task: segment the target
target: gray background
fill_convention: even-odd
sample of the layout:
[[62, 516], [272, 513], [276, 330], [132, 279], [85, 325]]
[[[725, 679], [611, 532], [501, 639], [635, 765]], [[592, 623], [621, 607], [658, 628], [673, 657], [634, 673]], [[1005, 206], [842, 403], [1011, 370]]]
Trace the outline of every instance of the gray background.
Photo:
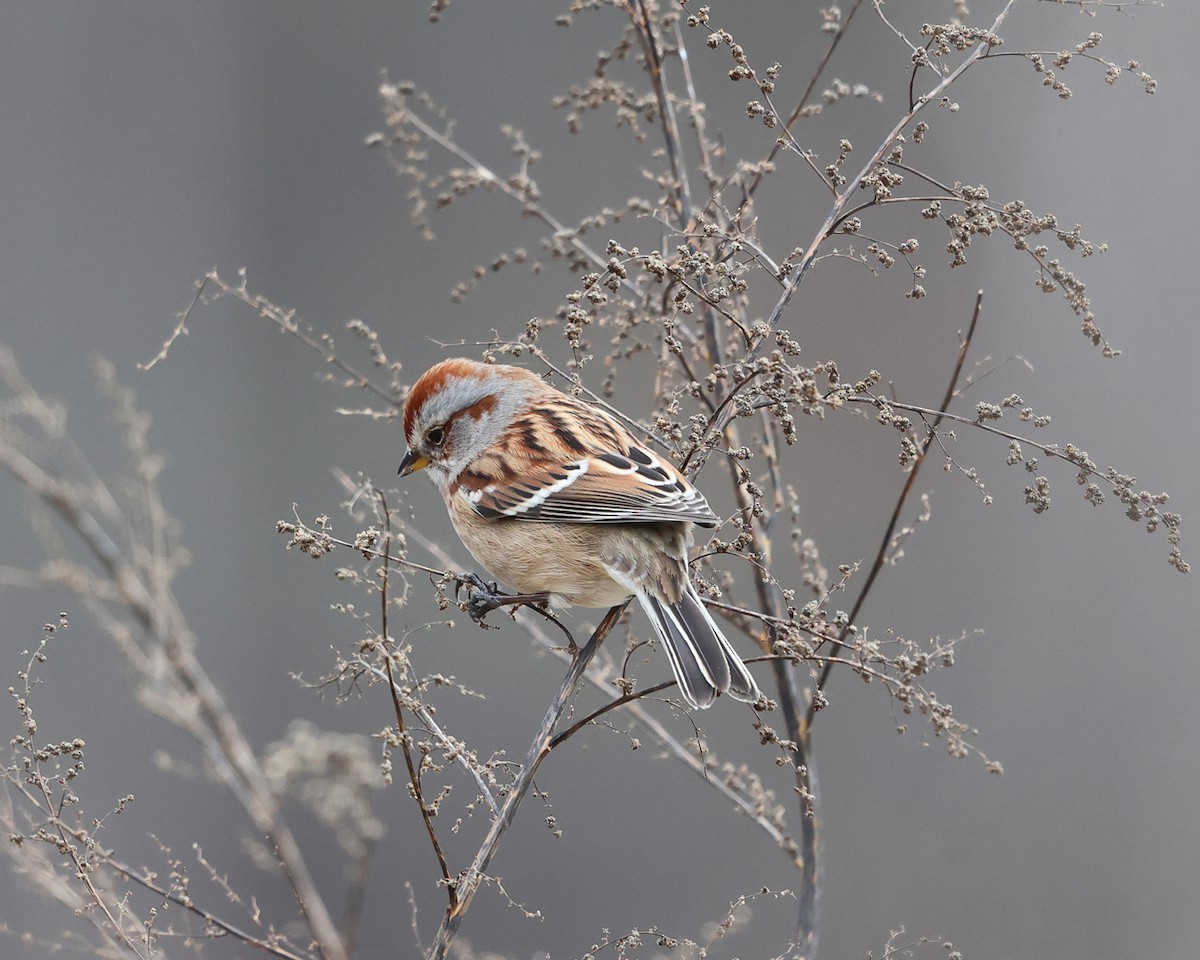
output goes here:
[[[69, 406], [71, 429], [101, 470], [119, 467], [123, 453], [86, 370], [94, 352], [110, 357], [156, 420], [152, 438], [168, 459], [163, 488], [194, 560], [175, 585], [206, 663], [257, 746], [279, 738], [297, 715], [332, 729], [372, 733], [390, 719], [379, 694], [340, 707], [290, 678], [319, 676], [358, 632], [328, 604], [361, 600], [321, 565], [282, 550], [275, 519], [337, 510], [334, 466], [388, 481], [403, 449], [396, 426], [337, 416], [359, 398], [316, 382], [313, 356], [229, 300], [200, 313], [165, 365], [141, 374], [205, 269], [248, 267], [251, 287], [335, 333], [347, 318], [366, 319], [413, 376], [443, 353], [428, 340], [518, 333], [530, 315], [551, 315], [570, 285], [561, 273], [504, 272], [456, 306], [449, 289], [503, 249], [537, 246], [538, 229], [495, 195], [462, 201], [434, 223], [440, 241], [423, 244], [408, 223], [407, 187], [363, 138], [382, 126], [376, 89], [382, 74], [415, 80], [451, 111], [461, 140], [495, 170], [511, 168], [499, 123], [521, 125], [547, 158], [534, 170], [549, 206], [565, 223], [649, 189], [637, 177], [649, 154], [598, 114], [572, 139], [549, 98], [589, 75], [595, 50], [614, 43], [620, 20], [610, 12], [579, 15], [571, 31], [552, 25], [559, 4], [454, 4], [440, 25], [428, 24], [422, 4], [158, 3], [9, 5], [0, 24], [0, 330], [37, 388]], [[955, 762], [917, 726], [903, 738], [884, 692], [838, 675], [816, 735], [824, 802], [823, 956], [862, 957], [901, 924], [914, 935], [948, 936], [970, 957], [1187, 957], [1200, 936], [1200, 835], [1192, 803], [1200, 788], [1195, 584], [1168, 569], [1162, 538], [1142, 535], [1112, 503], [1093, 511], [1058, 467], [1054, 509], [1037, 518], [1021, 503], [1024, 475], [1003, 467], [1003, 444], [962, 430], [955, 454], [983, 471], [994, 505], [962, 479], [928, 470], [935, 516], [873, 595], [862, 619], [915, 637], [982, 629], [937, 684], [1008, 772], [993, 778], [974, 760]], [[1195, 266], [1190, 242], [1200, 69], [1192, 48], [1200, 13], [1188, 2], [1089, 19], [1072, 6], [1020, 2], [1006, 31], [1012, 49], [1060, 49], [1099, 29], [1112, 59], [1139, 58], [1162, 85], [1151, 99], [1129, 78], [1111, 90], [1082, 62], [1064, 75], [1077, 97], [1061, 103], [1021, 60], [982, 65], [954, 91], [960, 113], [936, 112], [925, 162], [945, 179], [981, 182], [1111, 242], [1110, 254], [1078, 265], [1121, 360], [1106, 362], [1081, 339], [1064, 303], [1033, 291], [1030, 267], [1004, 241], [976, 245], [968, 268], [947, 272], [935, 233], [922, 234], [930, 298], [905, 301], [905, 279], [830, 260], [815, 272], [787, 316], [810, 361], [834, 356], [848, 377], [880, 367], [905, 398], [937, 404], [976, 288], [988, 291], [975, 357], [1026, 357], [1036, 369], [1005, 362], [976, 398], [995, 400], [1014, 391], [1055, 419], [1048, 439], [1073, 440], [1154, 490], [1168, 489], [1189, 522], [1197, 509]], [[563, 838], [551, 838], [532, 799], [494, 866], [514, 898], [544, 914], [533, 922], [487, 891], [465, 923], [467, 941], [517, 957], [578, 955], [602, 934], [657, 923], [674, 936], [699, 937], [738, 894], [796, 883], [783, 857], [685, 772], [597, 731], [543, 769]], [[188, 860], [191, 843], [284, 918], [288, 897], [248, 867], [240, 845], [249, 828], [216, 786], [154, 774], [148, 758], [158, 748], [193, 756], [181, 736], [137, 709], [121, 659], [69, 597], [0, 591], [5, 676], [62, 606], [75, 620], [51, 664], [41, 732], [50, 740], [87, 731], [89, 771], [80, 791], [96, 814], [130, 791], [139, 799], [107, 834], [134, 862], [162, 866], [151, 833]], [[859, 420], [803, 421], [794, 478], [803, 495], [804, 525], [831, 564], [870, 558], [901, 483], [891, 436]], [[417, 639], [421, 667], [455, 674], [490, 698], [448, 703], [460, 731], [482, 749], [521, 753], [561, 670], [512, 629], [484, 634], [464, 626]], [[840, 107], [808, 128], [825, 158], [845, 134], [865, 153], [903, 107], [906, 52], [866, 9], [827, 76], [868, 83], [885, 101]], [[395, 790], [377, 798], [390, 835], [377, 860], [361, 957], [411, 956], [403, 878], [433, 880], [432, 861], [409, 802]], [[752, 3], [714, 10], [760, 64], [785, 63], [780, 103], [790, 103], [823, 45], [808, 5]], [[769, 192], [763, 232], [776, 251], [809, 240], [826, 202], [806, 172], [787, 162]], [[37, 939], [0, 941], [3, 955], [36, 957], [77, 920], [47, 906], [0, 873], [0, 921]], [[729, 60], [694, 48], [711, 121], [753, 158], [770, 142], [741, 112], [750, 91], [721, 80]], [[784, 949], [794, 911], [788, 902], [754, 904], [754, 922], [710, 955], [760, 957]], [[22, 491], [2, 480], [0, 563], [36, 563]], [[724, 702], [702, 719], [724, 757], [756, 753], [747, 716]], [[343, 884], [334, 846], [297, 810], [331, 902]], [[410, 499], [431, 534], [452, 538], [433, 490], [416, 483]], [[949, 2], [892, 9], [907, 27], [949, 16]], [[420, 886], [422, 932], [432, 934], [442, 895]], [[474, 846], [478, 821], [449, 845], [458, 864]], [[642, 413], [646, 398], [631, 380], [621, 406]], [[882, 230], [897, 240], [917, 230], [897, 216]], [[982, 23], [1000, 4], [971, 4]], [[415, 605], [412, 626], [433, 614]]]

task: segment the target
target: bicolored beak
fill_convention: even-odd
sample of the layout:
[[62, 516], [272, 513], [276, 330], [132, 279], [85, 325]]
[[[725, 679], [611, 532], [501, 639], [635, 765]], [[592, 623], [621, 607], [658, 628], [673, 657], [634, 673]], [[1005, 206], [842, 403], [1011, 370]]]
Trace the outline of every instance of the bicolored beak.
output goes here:
[[401, 477], [406, 477], [429, 466], [429, 459], [409, 449], [405, 455], [399, 467], [398, 474]]

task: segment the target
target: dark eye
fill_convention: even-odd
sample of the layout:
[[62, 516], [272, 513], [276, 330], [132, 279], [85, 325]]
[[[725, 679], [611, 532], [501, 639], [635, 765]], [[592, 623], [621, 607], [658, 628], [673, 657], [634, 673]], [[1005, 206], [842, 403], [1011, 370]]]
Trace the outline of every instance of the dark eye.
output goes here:
[[426, 431], [425, 438], [426, 443], [432, 447], [438, 447], [445, 441], [445, 429], [443, 425], [438, 425], [430, 428]]

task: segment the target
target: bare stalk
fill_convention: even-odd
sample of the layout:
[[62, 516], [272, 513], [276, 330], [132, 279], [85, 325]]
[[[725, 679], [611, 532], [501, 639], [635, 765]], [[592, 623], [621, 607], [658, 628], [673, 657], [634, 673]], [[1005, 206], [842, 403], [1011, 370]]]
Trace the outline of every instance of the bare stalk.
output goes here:
[[391, 513], [382, 491], [376, 490], [375, 494], [379, 498], [385, 522], [386, 537], [382, 553], [381, 604], [381, 640], [383, 647], [383, 659], [397, 726], [397, 738], [404, 757], [414, 800], [418, 805], [427, 834], [436, 857], [448, 895], [450, 912], [454, 912], [458, 904], [456, 885], [450, 873], [447, 861], [432, 821], [432, 812], [424, 797], [420, 772], [413, 760], [411, 743], [406, 728], [399, 688], [393, 673], [390, 637], [388, 631], [390, 596], [389, 589], [390, 561], [388, 550], [392, 542]]
[[[523, 213], [540, 221], [552, 230], [556, 238], [564, 240], [602, 271], [607, 268], [607, 259], [581, 239], [576, 231], [563, 224], [525, 190], [520, 189], [497, 175], [448, 135], [437, 129], [408, 104], [406, 97], [392, 84], [384, 84], [380, 94], [392, 112], [387, 119], [395, 126], [410, 124], [424, 136], [466, 164], [486, 183], [521, 205]], [[645, 294], [631, 279], [622, 279], [622, 286], [640, 299]]]
[[647, 70], [658, 104], [664, 135], [664, 142], [678, 198], [676, 210], [680, 227], [685, 230], [690, 228], [692, 217], [692, 202], [686, 164], [682, 155], [682, 139], [680, 135], [673, 101], [667, 88], [660, 40], [650, 16], [650, 10], [645, 0], [636, 0], [636, 9], [626, 2], [626, 10], [633, 23], [644, 53]]
[[113, 871], [166, 901], [173, 903], [201, 920], [214, 931], [233, 938], [267, 955], [284, 960], [310, 960], [307, 955], [298, 953], [285, 947], [276, 937], [269, 941], [236, 926], [197, 904], [190, 898], [160, 884], [151, 876], [136, 869], [108, 853], [103, 853], [103, 862]]
[[[185, 618], [167, 583], [161, 554], [153, 553], [155, 565], [148, 567], [130, 558], [136, 547], [121, 547], [122, 535], [109, 528], [125, 518], [115, 511], [115, 500], [86, 464], [80, 468], [86, 478], [81, 488], [72, 477], [59, 477], [53, 467], [31, 457], [26, 451], [46, 449], [38, 442], [29, 443], [24, 435], [10, 436], [8, 431], [0, 431], [0, 464], [72, 529], [115, 587], [122, 604], [165, 660], [165, 676], [154, 669], [163, 665], [148, 659], [131, 661], [158, 696], [158, 713], [196, 738], [257, 829], [266, 836], [287, 879], [320, 955], [328, 960], [347, 960], [341, 939], [298, 844], [280, 810], [257, 757], [210, 677], [196, 660]], [[28, 384], [22, 387], [23, 399], [31, 411], [45, 405]], [[38, 421], [42, 428], [53, 434], [53, 425]], [[11, 354], [0, 358], [11, 362]]]
[[491, 826], [471, 865], [457, 880], [458, 903], [447, 911], [436, 935], [429, 956], [430, 960], [444, 960], [479, 887], [486, 880], [486, 871], [515, 816], [521, 802], [532, 784], [536, 771], [551, 749], [553, 731], [586, 672], [588, 666], [604, 639], [612, 629], [624, 608], [624, 603], [609, 610], [586, 643], [575, 655], [558, 693], [551, 703], [531, 743], [525, 760], [518, 772], [498, 816], [493, 819]]
[[[864, 0], [855, 0], [841, 25], [834, 34], [820, 61], [811, 76], [809, 82], [785, 124], [785, 129], [791, 132], [796, 122], [810, 102], [816, 86]], [[744, 197], [734, 218], [735, 223], [741, 217], [765, 175], [763, 170], [759, 169], [746, 188]], [[766, 158], [768, 162], [773, 161], [783, 146], [782, 140], [777, 140]]]
[[[930, 103], [937, 101], [947, 89], [990, 49], [987, 43], [980, 41], [955, 69], [941, 78], [939, 82], [924, 95], [918, 98], [881, 141], [872, 155], [857, 175], [848, 179], [849, 187], [844, 193], [838, 195], [825, 220], [787, 281], [781, 294], [766, 320], [769, 330], [777, 329], [784, 313], [812, 264], [820, 247], [830, 235], [834, 225], [859, 187], [859, 183], [871, 172], [920, 111]], [[1008, 0], [991, 26], [990, 33], [996, 33], [1007, 17], [1016, 0]], [[719, 434], [733, 415], [733, 409], [726, 409], [713, 427]], [[749, 353], [748, 360], [757, 359], [768, 340], [763, 337]]]
[[[698, 776], [705, 785], [715, 790], [727, 799], [761, 829], [794, 860], [796, 855], [794, 841], [784, 835], [766, 818], [759, 813], [749, 799], [726, 784], [723, 778], [711, 776], [708, 767], [669, 731], [663, 723], [646, 711], [635, 697], [624, 705], [625, 712], [639, 728], [645, 731], [664, 749]], [[537, 622], [525, 624], [525, 629], [541, 646], [566, 663], [570, 663], [570, 656]], [[453, 562], [441, 545], [430, 540], [411, 525], [406, 528], [408, 536], [418, 542], [441, 562], [453, 567]], [[594, 667], [585, 676], [595, 689], [607, 696], [611, 696], [612, 688]], [[566, 739], [561, 734], [555, 741]], [[493, 802], [493, 813], [497, 812]]]
[[[857, 622], [857, 618], [879, 574], [885, 565], [888, 549], [904, 506], [914, 486], [916, 478], [934, 440], [938, 428], [958, 390], [958, 383], [982, 309], [983, 290], [977, 294], [967, 332], [961, 341], [954, 370], [941, 404], [930, 426], [920, 451], [915, 458], [896, 503], [864, 584], [850, 612], [847, 623], [840, 633], [838, 641], [844, 643], [851, 625]], [[810, 701], [801, 731], [802, 737], [807, 741], [811, 736], [811, 727], [819, 694], [826, 684], [834, 663], [829, 659], [824, 665], [813, 697]]]

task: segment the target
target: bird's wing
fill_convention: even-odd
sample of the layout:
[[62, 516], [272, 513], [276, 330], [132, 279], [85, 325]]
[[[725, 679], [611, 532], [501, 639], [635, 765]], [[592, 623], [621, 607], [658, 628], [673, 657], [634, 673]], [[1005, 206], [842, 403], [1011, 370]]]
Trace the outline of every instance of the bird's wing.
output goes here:
[[631, 446], [625, 454], [610, 452], [585, 457], [548, 468], [539, 468], [502, 483], [490, 483], [466, 490], [467, 499], [479, 515], [488, 519], [512, 518], [543, 522], [594, 523], [630, 523], [664, 521], [688, 521], [704, 526], [716, 526], [720, 522], [702, 495], [671, 463], [638, 446]]

